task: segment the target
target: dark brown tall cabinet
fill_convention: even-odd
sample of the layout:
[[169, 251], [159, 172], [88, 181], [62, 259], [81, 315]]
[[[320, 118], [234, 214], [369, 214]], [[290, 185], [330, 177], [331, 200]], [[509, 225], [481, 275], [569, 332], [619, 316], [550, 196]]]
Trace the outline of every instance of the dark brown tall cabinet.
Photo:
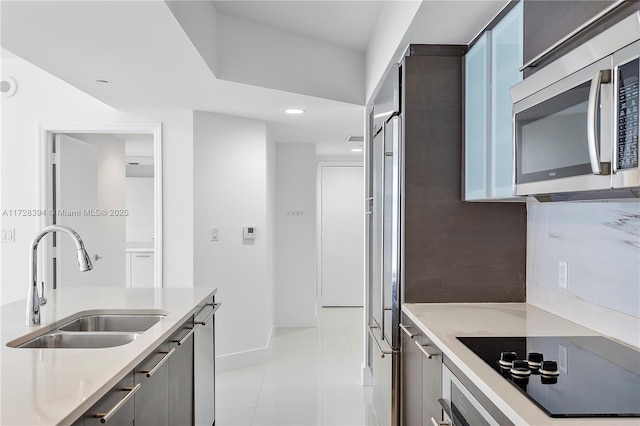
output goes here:
[[526, 206], [522, 203], [471, 203], [462, 201], [463, 139], [463, 56], [466, 52], [466, 46], [412, 45], [402, 64], [402, 118], [404, 133], [404, 261], [403, 300], [408, 303], [425, 302], [523, 302], [525, 298], [526, 231]]

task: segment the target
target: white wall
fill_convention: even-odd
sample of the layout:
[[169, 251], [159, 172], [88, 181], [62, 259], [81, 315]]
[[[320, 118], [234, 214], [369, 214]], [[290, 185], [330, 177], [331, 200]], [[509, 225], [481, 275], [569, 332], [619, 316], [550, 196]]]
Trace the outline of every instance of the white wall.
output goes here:
[[403, 38], [420, 7], [422, 3], [421, 1], [393, 1], [389, 2], [385, 2], [381, 9], [375, 30], [366, 53], [366, 72], [365, 76], [366, 84], [366, 98], [368, 101], [391, 61], [397, 61], [397, 53], [407, 46], [400, 46]]
[[218, 38], [217, 23], [218, 13], [213, 3], [208, 1], [174, 1], [165, 1], [170, 10], [213, 73], [217, 75]]
[[[316, 325], [316, 291], [317, 287], [316, 264], [316, 176], [317, 172], [315, 146], [311, 144], [277, 143], [276, 147], [277, 181], [276, 226], [277, 231], [276, 242], [276, 261], [275, 320], [277, 327], [312, 327]], [[301, 216], [287, 215], [290, 210], [303, 212]]]
[[[533, 199], [528, 206], [527, 265], [527, 301], [553, 313], [640, 348], [640, 202], [576, 203], [538, 203]], [[564, 289], [558, 286], [559, 261], [568, 262], [568, 288]]]
[[[164, 286], [191, 286], [193, 282], [193, 175], [184, 171], [191, 170], [193, 163], [193, 139], [192, 114], [188, 111], [148, 111], [133, 113], [119, 112], [3, 49], [2, 54], [2, 74], [14, 77], [18, 84], [18, 90], [12, 98], [2, 99], [2, 121], [0, 153], [1, 160], [2, 186], [0, 196], [0, 210], [33, 209], [38, 208], [38, 166], [37, 147], [39, 136], [38, 125], [87, 125], [127, 123], [163, 123], [164, 181], [163, 201], [164, 205]], [[25, 298], [27, 293], [28, 255], [30, 241], [39, 229], [39, 219], [35, 217], [2, 216], [1, 227], [16, 228], [16, 242], [2, 245], [0, 280], [2, 287], [0, 293], [0, 303], [6, 303]]]
[[[266, 361], [273, 325], [272, 295], [273, 291], [272, 246], [273, 232], [269, 210], [272, 203], [267, 196], [274, 191], [267, 165], [272, 159], [272, 144], [267, 136], [266, 122], [205, 112], [194, 112], [194, 280], [196, 286], [217, 286], [218, 298], [224, 303], [216, 315], [216, 337], [217, 369], [221, 371]], [[256, 239], [252, 241], [243, 240], [243, 226], [256, 226]], [[210, 226], [219, 226], [219, 241], [210, 241]]]

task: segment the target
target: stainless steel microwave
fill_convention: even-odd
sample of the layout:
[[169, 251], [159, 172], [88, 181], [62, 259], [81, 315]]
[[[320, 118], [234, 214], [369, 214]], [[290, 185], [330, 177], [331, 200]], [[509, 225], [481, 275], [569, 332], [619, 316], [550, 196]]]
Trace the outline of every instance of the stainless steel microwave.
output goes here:
[[530, 195], [541, 201], [562, 201], [600, 199], [640, 198], [639, 137], [640, 11], [637, 12], [520, 82], [511, 89], [513, 105], [514, 174], [514, 194], [523, 196]]

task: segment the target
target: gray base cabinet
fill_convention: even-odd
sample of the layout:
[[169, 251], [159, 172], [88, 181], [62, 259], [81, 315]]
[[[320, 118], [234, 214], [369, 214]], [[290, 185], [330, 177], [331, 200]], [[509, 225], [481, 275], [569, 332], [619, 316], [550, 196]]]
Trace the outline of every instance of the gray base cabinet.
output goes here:
[[[200, 420], [209, 426], [215, 423], [214, 404], [215, 370], [214, 365], [215, 356], [214, 343], [214, 313], [219, 305], [211, 300], [186, 322], [166, 341], [160, 345], [142, 362], [133, 371], [129, 373], [97, 403], [71, 426], [85, 426], [103, 424], [147, 426], [185, 426], [197, 424]], [[198, 407], [207, 414], [199, 419], [194, 416]], [[203, 370], [202, 364], [210, 366]], [[200, 353], [194, 353], [197, 347]], [[204, 379], [206, 386], [201, 385]]]
[[439, 349], [423, 334], [419, 330], [412, 321], [403, 316], [401, 326], [402, 332], [402, 375], [403, 379], [402, 400], [402, 424], [406, 426], [425, 425], [439, 424], [443, 419], [442, 410], [438, 401], [442, 396], [442, 355]]

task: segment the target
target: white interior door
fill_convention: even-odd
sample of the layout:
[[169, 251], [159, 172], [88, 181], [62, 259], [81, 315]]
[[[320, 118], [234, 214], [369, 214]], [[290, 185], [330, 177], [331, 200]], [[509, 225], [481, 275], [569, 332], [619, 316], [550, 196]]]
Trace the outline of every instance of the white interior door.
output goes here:
[[321, 299], [322, 306], [363, 306], [364, 296], [364, 183], [363, 167], [359, 166], [322, 166], [321, 171]]
[[71, 240], [64, 235], [57, 235], [57, 262], [57, 287], [80, 286], [125, 286], [126, 261], [125, 256], [125, 176], [124, 145], [91, 143], [66, 135], [58, 134], [55, 139], [56, 147], [55, 197], [56, 201], [56, 223], [74, 228], [82, 238], [95, 268], [87, 272], [80, 272], [77, 263], [76, 247]]

